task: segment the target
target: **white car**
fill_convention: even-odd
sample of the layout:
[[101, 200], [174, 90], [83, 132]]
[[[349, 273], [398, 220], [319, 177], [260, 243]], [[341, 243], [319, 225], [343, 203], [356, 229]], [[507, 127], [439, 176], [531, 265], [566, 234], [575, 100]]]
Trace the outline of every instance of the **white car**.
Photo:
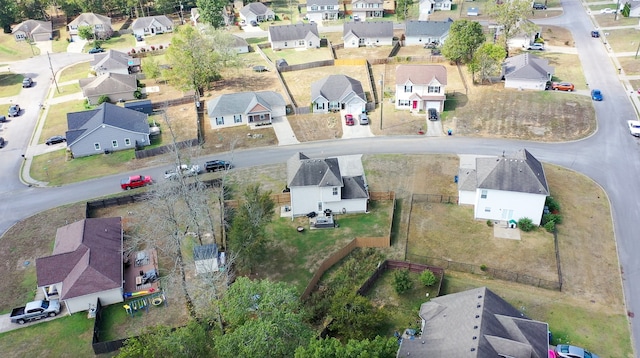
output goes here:
[[525, 48], [528, 50], [544, 50], [544, 44], [540, 43], [531, 43]]
[[630, 120], [628, 121], [627, 121], [629, 129], [629, 131], [631, 135], [636, 137], [640, 137], [640, 121], [636, 120]]
[[610, 14], [615, 13], [615, 10], [610, 8], [603, 8], [605, 9], [601, 9], [600, 13], [603, 14]]
[[174, 170], [169, 170], [165, 171], [164, 178], [170, 180], [178, 178], [179, 172], [184, 176], [195, 176], [201, 173], [201, 169], [199, 165], [195, 164], [191, 166], [185, 165], [187, 164], [183, 164]]

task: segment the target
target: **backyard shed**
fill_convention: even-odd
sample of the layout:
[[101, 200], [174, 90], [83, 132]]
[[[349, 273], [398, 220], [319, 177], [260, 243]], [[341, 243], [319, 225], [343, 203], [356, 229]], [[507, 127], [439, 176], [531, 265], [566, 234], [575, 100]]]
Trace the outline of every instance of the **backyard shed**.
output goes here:
[[196, 274], [203, 274], [218, 271], [219, 268], [218, 263], [218, 249], [216, 244], [206, 244], [208, 245], [195, 246], [193, 250], [194, 250], [194, 256], [193, 254], [196, 270]]

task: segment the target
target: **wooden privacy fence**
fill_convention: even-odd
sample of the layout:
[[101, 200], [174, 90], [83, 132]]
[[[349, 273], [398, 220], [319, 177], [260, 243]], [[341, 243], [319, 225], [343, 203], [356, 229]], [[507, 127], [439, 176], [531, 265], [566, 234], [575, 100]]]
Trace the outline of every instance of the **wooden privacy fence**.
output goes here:
[[412, 202], [424, 202], [437, 203], [458, 204], [459, 196], [444, 195], [440, 194], [412, 194]]
[[337, 66], [366, 66], [367, 64], [367, 60], [363, 58], [357, 58], [355, 59], [337, 59], [334, 61], [334, 65]]
[[155, 110], [161, 109], [165, 107], [169, 107], [183, 104], [192, 103], [196, 103], [194, 94], [189, 94], [180, 98], [176, 98], [159, 102], [156, 102], [152, 103], [152, 109]]
[[335, 60], [331, 59], [329, 60], [325, 60], [306, 63], [286, 66], [278, 66], [278, 71], [282, 72], [286, 72], [304, 70], [312, 68], [320, 67], [333, 66]]
[[[141, 159], [153, 156], [160, 155], [172, 152], [174, 149], [172, 143], [171, 145], [167, 145], [149, 149], [137, 150], [135, 151], [135, 155], [136, 159]], [[200, 141], [196, 138], [189, 140], [178, 142], [174, 145], [179, 149], [181, 149], [198, 146]]]
[[440, 292], [444, 275], [444, 269], [438, 267], [404, 261], [389, 260], [385, 260], [373, 273], [362, 286], [358, 289], [357, 294], [365, 296], [373, 285], [382, 274], [388, 270], [397, 269], [407, 269], [411, 272], [418, 273], [428, 270], [432, 272], [438, 279], [437, 293], [436, 296], [440, 295]]
[[[276, 206], [284, 205], [286, 204], [290, 204], [291, 200], [290, 197], [290, 193], [278, 193], [274, 194], [270, 195], [271, 200], [273, 200]], [[225, 200], [225, 206], [232, 208], [236, 208], [240, 206], [241, 201], [239, 200]]]

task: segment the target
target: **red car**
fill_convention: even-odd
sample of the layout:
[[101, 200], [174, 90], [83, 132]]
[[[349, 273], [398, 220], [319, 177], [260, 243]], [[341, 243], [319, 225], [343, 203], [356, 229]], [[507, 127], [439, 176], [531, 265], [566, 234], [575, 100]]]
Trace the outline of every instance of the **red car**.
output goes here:
[[570, 91], [574, 91], [574, 86], [572, 83], [564, 82], [560, 83], [554, 82], [552, 85], [552, 89], [555, 90]]
[[129, 190], [133, 188], [137, 188], [152, 184], [154, 182], [150, 176], [136, 175], [121, 180], [121, 188], [124, 190]]
[[346, 114], [345, 117], [345, 124], [348, 126], [353, 126], [355, 124], [353, 116], [350, 114]]

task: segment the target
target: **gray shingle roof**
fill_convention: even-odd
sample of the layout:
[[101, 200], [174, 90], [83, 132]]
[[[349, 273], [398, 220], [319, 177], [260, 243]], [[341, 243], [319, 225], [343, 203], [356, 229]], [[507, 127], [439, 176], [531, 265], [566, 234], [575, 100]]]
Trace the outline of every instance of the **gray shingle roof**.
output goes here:
[[500, 297], [485, 287], [465, 291], [435, 298], [421, 305], [419, 316], [425, 321], [421, 337], [411, 340], [403, 340], [398, 353], [398, 357], [464, 357], [493, 358], [507, 356], [517, 358], [546, 358], [548, 353], [548, 325], [543, 322], [530, 320]]
[[73, 21], [69, 22], [68, 26], [77, 26], [85, 23], [90, 25], [103, 24], [109, 25], [110, 29], [111, 22], [111, 18], [103, 15], [92, 13], [83, 13], [76, 17]]
[[[309, 7], [313, 5], [321, 6], [334, 5], [338, 5], [338, 0], [309, 0], [308, 2], [307, 0], [306, 6]], [[328, 10], [323, 10], [326, 11]]]
[[349, 33], [353, 33], [356, 37], [361, 38], [374, 38], [393, 37], [393, 22], [387, 21], [382, 21], [378, 22], [377, 21], [373, 22], [348, 22], [344, 24], [343, 33], [343, 38], [349, 34]]
[[443, 85], [447, 85], [447, 71], [445, 67], [441, 65], [398, 65], [396, 68], [396, 83], [401, 85], [406, 83], [409, 81], [414, 84], [425, 85], [430, 83], [435, 78]]
[[549, 195], [548, 185], [542, 164], [525, 149], [521, 149], [512, 156], [508, 157], [482, 158], [476, 158], [477, 182], [477, 188], [537, 194]]
[[24, 31], [24, 32], [32, 35], [33, 34], [47, 33], [50, 34], [52, 33], [52, 22], [48, 21], [30, 20], [32, 19], [21, 22], [12, 28], [12, 33], [19, 31]]
[[333, 187], [337, 186], [342, 187], [343, 183], [337, 158], [317, 159], [310, 159], [301, 153], [297, 153], [287, 161], [287, 183], [289, 187], [307, 186]]
[[273, 13], [267, 6], [260, 2], [254, 2], [244, 6], [240, 11], [242, 15], [246, 16], [252, 13], [256, 15], [265, 15], [268, 13]]
[[554, 68], [548, 65], [549, 61], [545, 59], [539, 58], [528, 53], [524, 53], [513, 57], [507, 58], [503, 64], [503, 73], [505, 78], [512, 79], [541, 80], [545, 81], [549, 79], [549, 74], [554, 75]]
[[140, 66], [141, 63], [140, 58], [134, 58], [127, 54], [123, 52], [112, 50], [110, 50], [105, 53], [94, 54], [94, 59], [90, 62], [90, 66], [95, 69], [99, 68], [103, 71], [114, 71], [120, 69], [127, 69], [134, 66]]
[[329, 101], [336, 101], [343, 102], [350, 95], [354, 94], [356, 95], [366, 102], [366, 97], [361, 82], [345, 75], [331, 75], [315, 82], [311, 86], [311, 99], [314, 100], [321, 96], [325, 98]]
[[306, 39], [310, 32], [317, 37], [319, 37], [317, 28], [317, 24], [313, 23], [302, 23], [302, 24], [271, 26], [269, 28], [269, 32], [271, 41], [293, 41], [297, 40]]
[[242, 92], [238, 93], [224, 94], [211, 100], [207, 104], [208, 114], [210, 118], [213, 118], [226, 115], [245, 114], [249, 112], [258, 104], [270, 111], [276, 106], [285, 106], [286, 104], [282, 96], [276, 92], [270, 91], [263, 91], [259, 92]]
[[193, 257], [195, 261], [207, 260], [217, 258], [218, 254], [217, 244], [206, 244], [208, 245], [195, 246], [193, 249]]
[[104, 95], [114, 95], [122, 93], [132, 93], [137, 90], [137, 81], [135, 75], [128, 75], [113, 73], [106, 73], [97, 77], [89, 78], [83, 78], [78, 81], [85, 97], [90, 97]]
[[146, 114], [134, 110], [123, 108], [106, 102], [94, 109], [86, 111], [67, 113], [68, 130], [66, 134], [67, 141], [70, 146], [77, 140], [87, 131], [91, 131], [104, 124], [110, 126], [133, 132], [145, 134], [149, 134], [149, 127]]
[[365, 181], [364, 176], [346, 176], [342, 177], [344, 186], [342, 187], [341, 194], [341, 199], [354, 199], [369, 198], [367, 187]]
[[233, 46], [236, 47], [246, 47], [248, 46], [248, 42], [245, 39], [235, 35], [232, 35], [233, 41]]
[[155, 21], [159, 22], [161, 24], [165, 27], [173, 27], [173, 23], [167, 16], [163, 15], [156, 15], [158, 16], [153, 16], [141, 17], [134, 20], [131, 26], [132, 29], [144, 29], [148, 27]]
[[407, 37], [421, 36], [436, 37], [440, 38], [449, 32], [453, 20], [450, 18], [444, 21], [410, 21], [406, 22], [406, 33], [405, 31]]
[[67, 299], [121, 287], [123, 278], [122, 243], [123, 238], [121, 220], [120, 216], [110, 218], [88, 218], [57, 229], [53, 255], [36, 259], [37, 282], [39, 287], [62, 282], [61, 299]]

